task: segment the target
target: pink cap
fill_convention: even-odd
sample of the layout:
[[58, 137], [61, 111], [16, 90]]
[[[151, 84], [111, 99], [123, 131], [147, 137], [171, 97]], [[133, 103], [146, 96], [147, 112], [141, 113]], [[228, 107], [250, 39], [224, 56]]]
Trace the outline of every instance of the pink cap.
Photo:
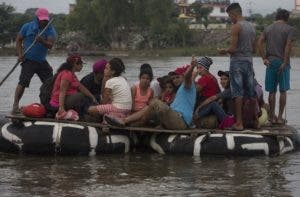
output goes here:
[[100, 72], [103, 73], [106, 65], [108, 63], [105, 59], [101, 59], [99, 60], [98, 60], [94, 63], [93, 68], [93, 72], [98, 73]]
[[48, 20], [49, 22], [49, 13], [47, 9], [45, 8], [38, 8], [35, 13], [35, 14], [38, 18], [40, 20]]

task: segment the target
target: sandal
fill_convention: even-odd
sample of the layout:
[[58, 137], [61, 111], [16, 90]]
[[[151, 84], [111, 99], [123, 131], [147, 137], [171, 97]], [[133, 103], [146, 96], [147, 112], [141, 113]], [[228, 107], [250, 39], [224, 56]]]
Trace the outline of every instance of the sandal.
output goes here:
[[278, 119], [275, 124], [281, 125], [285, 125], [287, 122], [287, 120], [285, 119]]
[[106, 115], [105, 114], [104, 118], [107, 123], [112, 126], [121, 127], [125, 127], [125, 124], [116, 118]]
[[18, 115], [22, 114], [21, 109], [19, 108], [13, 108], [11, 112], [12, 115]]
[[243, 131], [245, 129], [243, 128], [241, 129], [236, 127], [236, 125], [234, 125], [228, 130], [237, 131]]

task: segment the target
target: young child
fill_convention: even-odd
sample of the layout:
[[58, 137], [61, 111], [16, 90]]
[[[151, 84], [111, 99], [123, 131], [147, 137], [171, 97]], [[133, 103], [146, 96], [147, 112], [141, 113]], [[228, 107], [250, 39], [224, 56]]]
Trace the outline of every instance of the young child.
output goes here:
[[149, 104], [149, 102], [153, 97], [153, 91], [151, 87], [150, 89], [150, 84], [153, 78], [153, 75], [152, 70], [150, 65], [148, 63], [146, 67], [144, 63], [141, 67], [139, 77], [140, 80], [138, 84], [134, 85], [131, 89], [132, 94], [132, 98], [133, 102], [132, 111], [135, 112], [139, 111]]
[[165, 78], [161, 83], [163, 84], [161, 84], [163, 92], [162, 93], [160, 97], [160, 101], [161, 100], [167, 104], [170, 105], [173, 101], [175, 97], [176, 92], [175, 90], [175, 86], [172, 81], [172, 79], [168, 77], [169, 78]]

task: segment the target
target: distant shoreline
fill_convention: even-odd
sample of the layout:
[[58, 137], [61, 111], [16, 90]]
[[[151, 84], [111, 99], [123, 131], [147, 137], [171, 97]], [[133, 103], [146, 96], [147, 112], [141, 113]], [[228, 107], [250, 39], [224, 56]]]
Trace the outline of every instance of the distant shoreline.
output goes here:
[[[201, 48], [197, 47], [191, 48], [188, 47], [184, 48], [169, 48], [165, 49], [133, 50], [84, 50], [77, 52], [83, 56], [101, 56], [106, 57], [104, 56], [112, 57], [110, 56], [127, 57], [172, 57], [176, 56], [178, 57], [182, 56], [183, 57], [187, 56], [186, 57], [194, 55], [221, 56], [223, 55], [218, 54], [216, 48], [204, 47]], [[16, 52], [15, 49], [11, 48], [0, 48], [0, 56], [16, 56]], [[54, 49], [49, 52], [49, 55], [60, 55], [64, 54], [67, 55], [69, 51], [65, 50], [58, 50]], [[294, 46], [292, 52], [291, 57], [300, 57], [300, 46]], [[260, 55], [256, 54], [255, 53], [254, 57], [258, 57]]]

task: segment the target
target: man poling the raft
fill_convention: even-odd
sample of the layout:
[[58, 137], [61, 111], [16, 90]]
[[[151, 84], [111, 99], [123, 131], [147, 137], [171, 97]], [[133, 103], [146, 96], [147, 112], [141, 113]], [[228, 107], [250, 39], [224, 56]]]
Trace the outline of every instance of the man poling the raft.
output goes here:
[[52, 68], [51, 67], [46, 60], [48, 50], [52, 48], [54, 41], [56, 37], [56, 32], [53, 26], [51, 25], [52, 21], [49, 16], [48, 10], [44, 8], [38, 8], [35, 13], [36, 18], [35, 16], [34, 20], [23, 25], [21, 29], [16, 38], [17, 47], [18, 61], [10, 72], [1, 83], [1, 85], [4, 81], [13, 71], [18, 65], [21, 61], [21, 72], [18, 84], [15, 91], [14, 101], [13, 105], [12, 114], [20, 113], [19, 102], [23, 95], [25, 88], [29, 86], [31, 79], [35, 73], [40, 79], [43, 83], [49, 78], [53, 76]]

